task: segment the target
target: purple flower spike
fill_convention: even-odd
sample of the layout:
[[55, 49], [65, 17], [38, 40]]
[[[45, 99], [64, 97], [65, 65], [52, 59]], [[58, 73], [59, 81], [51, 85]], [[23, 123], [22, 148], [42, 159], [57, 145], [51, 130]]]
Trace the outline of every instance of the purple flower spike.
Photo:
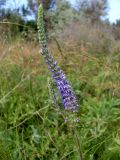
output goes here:
[[77, 111], [78, 105], [77, 100], [75, 94], [74, 94], [72, 89], [68, 81], [65, 76], [65, 75], [62, 70], [58, 70], [58, 71], [51, 72], [53, 73], [52, 75], [56, 83], [61, 96], [64, 108], [67, 110]]
[[69, 110], [75, 112], [77, 111], [78, 107], [78, 105], [76, 97], [67, 79], [66, 78], [66, 77], [62, 70], [61, 71], [59, 65], [58, 67], [56, 60], [55, 62], [52, 56], [48, 50], [47, 46], [47, 42], [46, 38], [45, 31], [43, 23], [43, 9], [42, 5], [39, 6], [38, 15], [38, 27], [39, 41], [42, 49], [41, 50], [41, 54], [43, 55], [46, 62], [50, 71], [51, 71], [52, 75], [53, 78], [56, 84], [59, 91], [60, 95], [61, 96], [63, 105], [65, 110]]

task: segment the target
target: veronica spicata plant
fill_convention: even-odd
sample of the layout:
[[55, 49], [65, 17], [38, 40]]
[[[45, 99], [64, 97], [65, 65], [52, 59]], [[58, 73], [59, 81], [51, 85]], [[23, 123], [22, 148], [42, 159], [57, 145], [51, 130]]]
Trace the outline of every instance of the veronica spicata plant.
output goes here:
[[41, 49], [41, 54], [43, 55], [46, 62], [50, 71], [51, 71], [52, 75], [53, 78], [56, 84], [60, 94], [65, 111], [66, 110], [67, 110], [71, 111], [76, 112], [78, 108], [78, 105], [76, 97], [73, 91], [71, 86], [66, 78], [65, 74], [63, 72], [57, 64], [57, 63], [53, 58], [51, 54], [48, 49], [47, 45], [47, 41], [44, 27], [43, 14], [43, 8], [41, 4], [38, 9], [38, 19], [37, 23], [38, 31], [39, 41]]

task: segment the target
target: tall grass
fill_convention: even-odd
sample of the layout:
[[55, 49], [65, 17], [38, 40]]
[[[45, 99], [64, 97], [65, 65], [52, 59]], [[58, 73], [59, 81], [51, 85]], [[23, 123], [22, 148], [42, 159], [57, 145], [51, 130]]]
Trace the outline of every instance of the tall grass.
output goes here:
[[[0, 159], [4, 160], [8, 159], [13, 160], [38, 160], [36, 159], [45, 160], [67, 160], [65, 159], [75, 160], [79, 159], [78, 148], [72, 133], [70, 131], [70, 126], [65, 122], [61, 110], [55, 108], [48, 92], [48, 77], [49, 73], [47, 68], [42, 59], [38, 54], [38, 48], [34, 44], [29, 42], [25, 43], [17, 40], [16, 43], [7, 44], [1, 41], [0, 52], [0, 126]], [[108, 55], [104, 54], [99, 55], [92, 55], [87, 52], [65, 52], [63, 58], [55, 47], [56, 46], [50, 45], [51, 49], [54, 47], [54, 53], [60, 64], [72, 83], [80, 104], [80, 109], [78, 113], [78, 117], [80, 120], [77, 124], [77, 136], [81, 143], [82, 154], [86, 160], [120, 160], [120, 79], [120, 65], [119, 60], [120, 54], [112, 54]], [[60, 102], [58, 106], [62, 106]]]

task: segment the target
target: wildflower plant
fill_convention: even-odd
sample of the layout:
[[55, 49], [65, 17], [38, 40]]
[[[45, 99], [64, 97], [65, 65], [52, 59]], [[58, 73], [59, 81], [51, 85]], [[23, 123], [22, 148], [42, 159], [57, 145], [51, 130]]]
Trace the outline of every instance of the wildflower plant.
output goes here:
[[78, 108], [78, 105], [76, 97], [70, 84], [66, 78], [65, 74], [63, 72], [60, 68], [57, 63], [52, 56], [48, 49], [47, 44], [47, 40], [45, 32], [43, 17], [43, 9], [42, 5], [40, 5], [38, 11], [38, 23], [37, 21], [38, 31], [39, 41], [41, 49], [41, 53], [43, 56], [47, 64], [49, 69], [52, 74], [52, 78], [53, 78], [59, 91], [62, 101], [62, 103], [64, 107], [64, 109], [69, 111], [76, 112], [77, 112]]
[[[47, 64], [49, 69], [52, 74], [52, 78], [53, 78], [61, 97], [63, 106], [66, 111], [70, 111], [71, 114], [68, 113], [66, 119], [65, 117], [65, 122], [69, 122], [71, 130], [71, 134], [72, 133], [78, 148], [78, 152], [81, 160], [83, 160], [82, 151], [81, 153], [81, 148], [78, 136], [76, 131], [76, 123], [78, 120], [78, 118], [76, 118], [76, 114], [72, 114], [72, 113], [76, 113], [78, 109], [78, 104], [77, 99], [70, 84], [66, 78], [65, 74], [63, 72], [57, 64], [57, 63], [52, 56], [48, 49], [47, 45], [47, 41], [44, 27], [43, 14], [43, 8], [41, 4], [38, 9], [38, 23], [37, 21], [38, 31], [39, 41], [41, 49], [41, 53], [43, 56]], [[57, 106], [56, 103], [56, 99], [54, 95], [53, 98], [55, 106]], [[53, 85], [51, 86], [52, 90], [52, 94], [55, 95], [53, 92], [54, 92]], [[51, 84], [50, 82], [49, 84]]]

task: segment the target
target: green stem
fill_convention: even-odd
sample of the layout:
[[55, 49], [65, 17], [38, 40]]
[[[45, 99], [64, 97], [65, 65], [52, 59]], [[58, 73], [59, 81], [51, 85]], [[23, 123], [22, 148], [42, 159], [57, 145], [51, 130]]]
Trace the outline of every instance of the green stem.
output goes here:
[[80, 160], [84, 160], [82, 152], [79, 138], [77, 132], [77, 130], [74, 124], [73, 125], [73, 133], [75, 140], [76, 143], [78, 148], [78, 152], [79, 154]]

